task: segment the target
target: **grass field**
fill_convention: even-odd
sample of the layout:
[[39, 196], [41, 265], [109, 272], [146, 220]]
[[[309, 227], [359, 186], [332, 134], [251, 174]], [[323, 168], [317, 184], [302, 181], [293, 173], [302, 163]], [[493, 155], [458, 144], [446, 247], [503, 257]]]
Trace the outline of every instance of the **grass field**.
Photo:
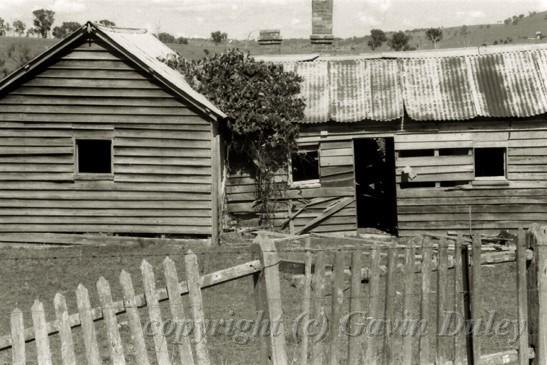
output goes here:
[[[24, 311], [26, 326], [31, 326], [30, 308], [36, 297], [44, 303], [48, 320], [54, 319], [53, 296], [57, 291], [66, 295], [70, 312], [76, 311], [74, 290], [80, 282], [90, 290], [92, 304], [98, 305], [95, 286], [97, 279], [102, 275], [109, 281], [113, 290], [114, 300], [121, 298], [118, 276], [122, 268], [132, 273], [137, 292], [142, 292], [139, 266], [143, 257], [155, 267], [158, 287], [163, 285], [161, 262], [167, 254], [176, 262], [181, 278], [183, 249], [176, 246], [153, 246], [125, 248], [119, 247], [48, 249], [35, 250], [23, 249], [4, 249], [0, 261], [0, 294], [0, 306], [2, 313], [0, 320], [0, 335], [9, 334], [9, 314], [16, 306]], [[205, 314], [208, 319], [252, 319], [256, 318], [251, 278], [246, 278], [204, 290]], [[483, 316], [490, 310], [495, 310], [500, 318], [516, 319], [515, 288], [515, 267], [511, 264], [483, 267]], [[209, 346], [215, 364], [257, 364], [259, 352], [259, 342], [252, 337], [248, 343], [241, 343], [241, 338], [221, 335], [209, 338]], [[296, 340], [291, 333], [291, 325], [301, 309], [302, 290], [289, 275], [282, 274], [282, 291], [290, 358], [294, 353]], [[198, 255], [204, 274], [250, 260], [252, 255], [245, 249], [232, 250], [224, 248], [205, 250]], [[490, 353], [517, 347], [509, 341], [509, 337], [484, 337], [483, 342], [483, 353]], [[101, 342], [100, 347], [104, 364], [110, 364], [102, 321], [97, 323], [97, 329]], [[83, 345], [78, 327], [74, 333], [79, 363], [83, 363]], [[125, 344], [130, 343], [126, 318], [123, 314], [119, 319], [121, 333]], [[0, 356], [0, 363], [9, 362], [10, 351], [4, 351]], [[55, 335], [52, 339], [52, 348], [59, 349], [58, 340]], [[125, 350], [130, 360], [133, 349], [126, 345]], [[169, 311], [165, 302], [161, 309], [165, 317]], [[54, 363], [60, 363], [58, 352], [54, 352]], [[365, 302], [368, 295], [366, 282], [363, 286]], [[348, 311], [347, 289], [344, 311]], [[149, 353], [152, 354], [152, 342], [149, 337]], [[147, 315], [143, 310], [140, 317], [145, 321]], [[414, 305], [417, 310], [419, 296], [417, 295]], [[330, 297], [325, 297], [325, 301], [330, 303]], [[418, 276], [415, 288], [419, 288]], [[397, 291], [400, 300], [401, 287]], [[347, 345], [341, 344], [340, 348], [345, 349]]]

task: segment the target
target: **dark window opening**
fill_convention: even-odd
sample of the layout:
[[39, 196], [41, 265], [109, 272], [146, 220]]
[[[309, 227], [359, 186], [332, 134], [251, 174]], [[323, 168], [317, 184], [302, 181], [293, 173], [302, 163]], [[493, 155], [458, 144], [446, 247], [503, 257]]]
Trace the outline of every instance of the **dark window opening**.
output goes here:
[[477, 148], [474, 150], [475, 170], [475, 177], [505, 177], [505, 164], [506, 148]]
[[83, 140], [76, 140], [78, 164], [78, 173], [99, 173], [103, 174], [112, 172], [112, 144], [111, 140], [101, 140], [81, 139]]
[[320, 176], [319, 169], [319, 153], [317, 149], [309, 149], [305, 150], [301, 150], [291, 155], [291, 164], [292, 182], [298, 182], [314, 180], [319, 180]]
[[423, 150], [405, 150], [399, 151], [399, 157], [403, 158], [416, 157], [423, 157], [434, 156], [434, 150], [432, 149], [427, 149]]
[[439, 152], [439, 156], [454, 156], [469, 155], [469, 153], [470, 149], [466, 148], [448, 148], [446, 149], [440, 149]]
[[420, 188], [433, 188], [437, 185], [436, 184], [435, 182], [401, 182], [400, 185], [401, 189]]

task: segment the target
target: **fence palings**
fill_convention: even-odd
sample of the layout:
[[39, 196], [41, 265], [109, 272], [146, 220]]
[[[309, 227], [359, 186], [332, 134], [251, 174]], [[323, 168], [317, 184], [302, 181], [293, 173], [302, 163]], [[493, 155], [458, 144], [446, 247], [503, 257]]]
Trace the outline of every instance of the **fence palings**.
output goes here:
[[36, 337], [36, 342], [37, 364], [40, 365], [52, 365], [51, 352], [50, 350], [49, 339], [46, 329], [46, 324], [45, 313], [44, 308], [42, 302], [36, 300], [33, 305], [31, 309], [32, 313], [32, 320]]
[[12, 365], [25, 365], [26, 363], [25, 345], [23, 315], [21, 309], [15, 308], [12, 312], [10, 320], [12, 343], [13, 343], [12, 358]]
[[444, 317], [448, 310], [448, 298], [447, 294], [448, 280], [448, 250], [447, 243], [443, 238], [439, 244], [438, 258], [437, 287], [437, 313], [436, 360], [438, 364], [443, 364], [447, 361], [449, 356], [447, 352], [445, 344], [443, 340], [443, 336], [440, 335], [441, 333], [445, 318]]
[[118, 322], [112, 306], [113, 301], [112, 300], [111, 288], [107, 280], [103, 276], [97, 282], [97, 289], [102, 308], [103, 308], [103, 314], [105, 321], [107, 335], [110, 347], [111, 358], [113, 365], [125, 365], [125, 358], [120, 335], [118, 328]]
[[203, 311], [203, 301], [199, 281], [200, 277], [198, 264], [196, 255], [190, 251], [184, 256], [185, 264], [185, 269], [189, 292], [189, 297], [191, 308], [191, 313], [194, 325], [194, 337], [197, 365], [210, 365], [209, 353], [207, 346], [207, 341], [205, 329], [205, 317]]
[[[463, 318], [463, 295], [464, 295], [462, 283], [462, 245], [461, 236], [459, 236], [455, 244], [454, 259], [454, 284], [453, 288], [454, 294], [454, 300], [453, 309], [459, 318]], [[454, 361], [455, 365], [460, 365], [464, 363], [465, 347], [463, 343], [461, 333], [457, 332], [453, 338], [454, 340]]]
[[59, 326], [59, 333], [61, 344], [61, 354], [63, 365], [76, 365], [76, 361], [73, 341], [71, 327], [70, 328], [69, 316], [67, 308], [66, 299], [61, 293], [57, 293], [54, 298], [54, 304], [55, 308], [56, 316]]
[[397, 264], [396, 260], [397, 258], [397, 250], [395, 245], [390, 245], [388, 252], [387, 273], [385, 283], [385, 304], [384, 317], [385, 321], [384, 338], [384, 364], [388, 365], [395, 362], [393, 345], [395, 333], [392, 333], [392, 324], [395, 320], [395, 297], [396, 293], [395, 282], [395, 275]]
[[131, 276], [131, 275], [123, 269], [120, 275], [120, 282], [123, 292], [126, 311], [128, 316], [128, 320], [131, 337], [135, 351], [135, 355], [136, 365], [149, 365], [148, 354], [146, 350], [146, 345], [139, 313], [137, 308], [136, 298]]
[[[350, 309], [350, 313], [362, 313], [362, 292], [361, 287], [362, 273], [362, 253], [358, 251], [352, 253], [351, 262], [351, 286]], [[348, 361], [349, 365], [360, 365], [362, 362], [362, 345], [364, 338], [363, 333], [355, 333], [350, 337], [348, 347]], [[353, 325], [360, 320], [357, 316], [352, 316], [352, 320], [350, 323], [350, 328], [354, 327]]]
[[517, 286], [518, 316], [519, 334], [520, 332], [519, 341], [519, 347], [518, 351], [519, 359], [519, 365], [529, 365], [529, 360], [528, 333], [525, 327], [528, 320], [526, 270], [527, 260], [525, 231], [519, 228], [517, 244]]
[[[170, 300], [169, 303], [171, 313], [173, 321], [181, 326], [186, 318], [181, 295], [180, 296], [181, 290], [178, 279], [178, 275], [175, 264], [169, 257], [166, 257], [163, 262], [166, 285]], [[190, 340], [187, 336], [181, 333], [182, 328], [178, 327], [176, 334], [176, 340], [181, 364], [186, 365], [194, 365], [194, 362]]]
[[[311, 295], [312, 273], [312, 255], [310, 251], [306, 252], [305, 266], [304, 291], [302, 307], [302, 312], [304, 316], [304, 320], [303, 323], [307, 323], [311, 317]], [[302, 335], [300, 351], [300, 365], [308, 365], [309, 339], [308, 333], [303, 332]], [[308, 236], [305, 241], [305, 247], [309, 249], [311, 244], [311, 240]]]
[[329, 345], [329, 365], [338, 365], [338, 353], [337, 353], [339, 345], [339, 324], [340, 322], [344, 296], [344, 283], [345, 273], [344, 275], [345, 255], [343, 252], [336, 252], [334, 260], [334, 267], [332, 291], [331, 322]]
[[[319, 252], [317, 255], [315, 265], [315, 270], [312, 279], [312, 285], [314, 302], [313, 309], [313, 319], [316, 321], [325, 321], [325, 305], [324, 301], [326, 285], [325, 280], [325, 274], [326, 256], [324, 252]], [[321, 338], [315, 338], [312, 346], [311, 361], [312, 365], [324, 365], [325, 353], [324, 343]]]
[[425, 333], [420, 338], [420, 363], [430, 363], [430, 351], [431, 341], [429, 327], [430, 302], [431, 290], [431, 276], [432, 254], [432, 248], [430, 239], [426, 237], [423, 242], [422, 274], [421, 291], [421, 318], [425, 324]]
[[[377, 247], [373, 246], [371, 253], [370, 265], [369, 290], [369, 317], [376, 321], [380, 318], [381, 308], [381, 304], [383, 299], [380, 295], [380, 268], [379, 251]], [[372, 329], [367, 335], [367, 346], [365, 352], [365, 357], [367, 364], [374, 365], [379, 364], [381, 357], [379, 350], [379, 337], [374, 333], [374, 329]]]
[[[413, 294], [413, 290], [415, 277], [415, 249], [413, 244], [406, 248], [404, 276], [403, 303], [403, 318], [407, 323], [411, 323], [412, 319], [411, 304], [411, 299]], [[412, 358], [413, 330], [411, 326], [403, 336], [402, 359], [402, 365], [412, 365]]]
[[476, 329], [475, 325], [480, 317], [481, 315], [481, 296], [480, 298], [481, 290], [481, 240], [480, 236], [473, 236], [472, 255], [472, 276], [471, 299], [471, 303], [474, 323], [472, 332], [473, 336], [473, 355], [474, 363], [478, 364], [480, 360], [481, 352], [479, 333]]
[[77, 304], [81, 323], [87, 361], [89, 365], [101, 365], [94, 323], [92, 316], [92, 311], [90, 303], [88, 290], [81, 283], [76, 290]]

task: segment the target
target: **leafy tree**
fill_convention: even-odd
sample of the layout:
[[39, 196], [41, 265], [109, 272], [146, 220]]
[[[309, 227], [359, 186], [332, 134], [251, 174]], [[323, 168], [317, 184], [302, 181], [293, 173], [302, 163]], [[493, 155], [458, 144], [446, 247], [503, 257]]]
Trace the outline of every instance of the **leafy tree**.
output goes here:
[[176, 42], [176, 38], [171, 34], [164, 32], [162, 32], [158, 34], [157, 37], [161, 42], [166, 43], [174, 43]]
[[72, 22], [63, 22], [61, 26], [56, 26], [53, 30], [53, 37], [61, 39], [66, 37], [69, 35], [80, 28], [81, 28], [81, 24], [77, 23], [79, 22], [74, 22], [70, 21]]
[[7, 23], [3, 18], [0, 18], [0, 36], [5, 36], [7, 32], [7, 31], [6, 27]]
[[410, 39], [410, 36], [405, 33], [406, 32], [400, 31], [395, 33], [394, 33], [390, 39], [389, 39], [388, 43], [391, 48], [396, 51], [406, 51], [410, 49], [409, 43]]
[[443, 36], [443, 32], [442, 29], [438, 28], [431, 28], [427, 30], [426, 30], [425, 34], [428, 39], [433, 43], [435, 49], [436, 48], [437, 48], [438, 43], [442, 40]]
[[36, 32], [40, 34], [42, 38], [47, 38], [53, 24], [54, 23], [55, 13], [54, 11], [46, 9], [39, 9], [34, 11], [33, 12], [34, 18], [33, 22]]
[[23, 21], [19, 20], [15, 20], [13, 23], [13, 28], [16, 33], [20, 36], [23, 36], [25, 33], [26, 28], [26, 24]]
[[179, 44], [188, 44], [188, 39], [184, 37], [181, 36], [176, 39], [176, 43]]
[[25, 64], [31, 60], [34, 55], [28, 47], [19, 43], [12, 43], [7, 49], [6, 55], [6, 59], [0, 59], [0, 77], [4, 77], [17, 68]]
[[510, 25], [512, 23], [512, 19], [511, 18], [507, 18], [504, 20], [504, 24], [506, 25]]
[[219, 31], [216, 31], [211, 33], [211, 37], [212, 41], [216, 44], [218, 44], [222, 43], [226, 41], [228, 37], [227, 33]]
[[98, 21], [98, 24], [103, 26], [110, 27], [114, 27], [117, 25], [114, 22], [107, 19], [103, 19], [103, 20]]
[[287, 166], [289, 153], [295, 148], [298, 129], [296, 122], [304, 117], [305, 103], [299, 96], [302, 77], [292, 72], [285, 72], [281, 65], [255, 61], [249, 54], [237, 49], [231, 49], [222, 54], [215, 54], [199, 60], [189, 61], [181, 57], [170, 64], [183, 74], [194, 89], [203, 94], [228, 115], [226, 126], [228, 160], [231, 171], [246, 170], [255, 176], [257, 184], [256, 206], [261, 215], [261, 224], [269, 224], [275, 195], [278, 186], [274, 181], [274, 174]]
[[372, 29], [370, 33], [370, 39], [368, 42], [368, 46], [373, 50], [374, 50], [382, 46], [387, 40], [387, 38], [385, 32], [379, 29]]

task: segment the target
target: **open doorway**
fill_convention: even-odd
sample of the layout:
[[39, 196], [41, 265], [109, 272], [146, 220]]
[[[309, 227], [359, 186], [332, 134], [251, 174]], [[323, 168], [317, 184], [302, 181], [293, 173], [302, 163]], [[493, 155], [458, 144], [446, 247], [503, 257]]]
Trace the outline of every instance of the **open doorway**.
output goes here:
[[354, 156], [357, 208], [357, 220], [359, 228], [372, 228], [397, 235], [397, 216], [396, 183], [394, 138], [365, 138], [354, 140]]

